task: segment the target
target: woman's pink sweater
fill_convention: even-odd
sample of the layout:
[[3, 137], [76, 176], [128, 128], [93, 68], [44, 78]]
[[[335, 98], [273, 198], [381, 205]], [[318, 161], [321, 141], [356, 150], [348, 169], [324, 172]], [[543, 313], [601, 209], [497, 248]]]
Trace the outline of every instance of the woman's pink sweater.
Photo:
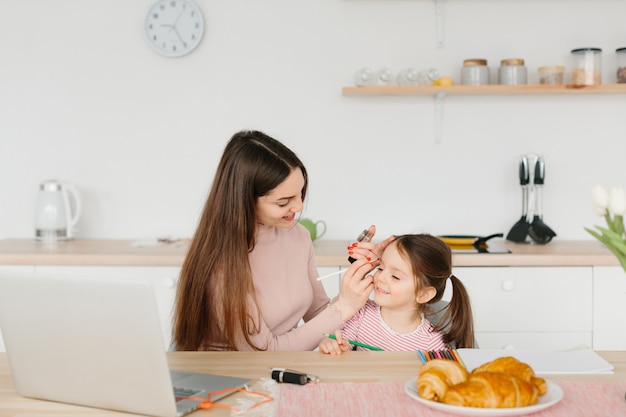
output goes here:
[[[315, 279], [319, 276], [316, 268], [314, 251], [309, 232], [302, 226], [297, 223], [289, 229], [261, 225], [257, 227], [256, 245], [249, 256], [253, 282], [261, 315], [258, 333], [251, 336], [253, 343], [270, 351], [293, 351], [314, 350], [323, 338], [323, 333], [332, 333], [343, 325], [338, 311], [333, 307], [329, 307], [329, 299], [321, 283]], [[253, 350], [242, 337], [238, 344], [240, 350]], [[250, 310], [252, 317], [257, 318], [257, 310], [250, 300]], [[298, 323], [302, 318], [305, 323], [298, 327]]]

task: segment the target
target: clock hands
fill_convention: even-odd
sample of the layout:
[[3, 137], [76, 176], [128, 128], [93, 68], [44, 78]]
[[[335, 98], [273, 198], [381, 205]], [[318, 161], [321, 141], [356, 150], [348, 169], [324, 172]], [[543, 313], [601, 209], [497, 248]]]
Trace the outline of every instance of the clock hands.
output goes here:
[[184, 4], [183, 6], [183, 10], [179, 13], [177, 17], [174, 21], [172, 26], [175, 28], [177, 24], [178, 21], [185, 11], [186, 6]]
[[161, 24], [162, 27], [168, 27], [170, 28], [170, 32], [173, 30], [180, 41], [185, 47], [186, 45], [186, 44], [182, 38], [175, 24], [172, 25], [168, 24]]
[[185, 42], [182, 38], [177, 28], [177, 23], [185, 11], [186, 6], [184, 4], [183, 6], [183, 10], [180, 11], [180, 12], [172, 24], [161, 24], [162, 27], [168, 27], [170, 28], [169, 32], [171, 33], [173, 30], [176, 34], [176, 35], [180, 41], [185, 47], [187, 46]]
[[173, 29], [175, 32], [180, 41], [183, 45], [185, 47], [187, 46], [186, 42], [183, 40], [179, 32], [175, 26], [174, 25]]

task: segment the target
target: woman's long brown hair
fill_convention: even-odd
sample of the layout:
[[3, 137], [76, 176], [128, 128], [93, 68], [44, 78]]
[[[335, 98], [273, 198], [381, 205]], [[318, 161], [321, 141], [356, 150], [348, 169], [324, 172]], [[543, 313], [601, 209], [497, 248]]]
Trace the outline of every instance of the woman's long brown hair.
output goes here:
[[474, 347], [474, 340], [473, 317], [469, 296], [462, 282], [452, 274], [452, 258], [450, 248], [440, 239], [428, 234], [399, 235], [394, 242], [397, 246], [399, 253], [410, 262], [416, 282], [416, 292], [431, 285], [436, 291], [436, 295], [426, 304], [433, 304], [441, 300], [445, 290], [448, 278], [450, 278], [452, 289], [452, 296], [448, 306], [438, 323], [434, 324], [435, 330], [444, 334], [444, 342], [457, 348]]
[[255, 346], [249, 336], [259, 332], [258, 326], [261, 312], [257, 309], [257, 314], [251, 314], [249, 307], [249, 299], [256, 303], [248, 255], [255, 245], [256, 217], [256, 198], [267, 194], [277, 186], [297, 167], [301, 170], [305, 180], [301, 195], [304, 202], [308, 183], [307, 171], [299, 158], [289, 149], [278, 141], [258, 131], [240, 131], [231, 138], [224, 151], [198, 225], [182, 267], [177, 290], [173, 321], [173, 339], [177, 350], [238, 350], [237, 342], [243, 337], [247, 344], [258, 350], [264, 350], [267, 346]]

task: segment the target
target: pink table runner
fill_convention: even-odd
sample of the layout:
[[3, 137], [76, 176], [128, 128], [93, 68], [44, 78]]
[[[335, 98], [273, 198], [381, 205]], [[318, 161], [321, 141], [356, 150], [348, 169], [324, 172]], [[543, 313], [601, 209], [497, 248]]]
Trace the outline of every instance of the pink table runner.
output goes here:
[[[441, 411], [432, 409], [414, 400], [404, 390], [404, 382], [380, 382], [376, 383], [325, 383], [302, 386], [280, 384], [277, 417], [297, 416], [302, 417], [329, 417], [333, 416], [344, 417], [447, 417], [451, 415]], [[561, 401], [548, 409], [530, 414], [535, 417], [626, 417], [626, 381], [602, 382], [560, 382], [555, 382], [564, 390], [564, 397]]]

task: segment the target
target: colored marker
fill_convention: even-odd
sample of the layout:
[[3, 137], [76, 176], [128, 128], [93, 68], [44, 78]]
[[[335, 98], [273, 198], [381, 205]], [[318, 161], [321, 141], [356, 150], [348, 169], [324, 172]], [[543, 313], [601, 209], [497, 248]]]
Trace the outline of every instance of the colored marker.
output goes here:
[[[356, 341], [345, 339], [343, 339], [348, 341], [351, 345], [353, 345], [376, 351], [383, 351], [383, 349], [365, 344]], [[332, 339], [336, 340], [336, 336], [332, 334], [324, 334], [324, 336]]]

